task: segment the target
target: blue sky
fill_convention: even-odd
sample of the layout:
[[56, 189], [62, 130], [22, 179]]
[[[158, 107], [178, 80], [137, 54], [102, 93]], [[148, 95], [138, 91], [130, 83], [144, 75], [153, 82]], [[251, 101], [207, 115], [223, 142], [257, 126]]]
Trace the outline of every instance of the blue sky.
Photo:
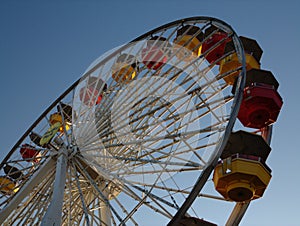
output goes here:
[[[252, 203], [240, 225], [300, 225], [299, 208], [298, 204], [300, 200], [299, 187], [298, 159], [300, 158], [299, 141], [300, 124], [298, 120], [300, 113], [298, 87], [300, 83], [299, 68], [300, 36], [299, 15], [300, 5], [296, 0], [276, 1], [268, 0], [264, 1], [258, 0], [247, 1], [237, 0], [220, 1], [172, 0], [160, 0], [144, 1], [140, 0], [115, 1], [93, 0], [37, 1], [29, 0], [25, 1], [3, 0], [0, 3], [0, 77], [1, 81], [0, 98], [1, 105], [0, 118], [0, 154], [2, 159], [24, 132], [47, 107], [69, 86], [80, 77], [85, 70], [94, 60], [107, 51], [129, 41], [153, 28], [180, 18], [196, 16], [209, 16], [219, 18], [230, 24], [238, 34], [256, 39], [264, 51], [261, 61], [262, 68], [273, 72], [280, 84], [279, 91], [284, 100], [284, 105], [278, 121], [275, 125], [271, 144], [272, 150], [267, 162], [272, 169], [273, 178], [263, 198]], [[214, 209], [217, 221], [223, 221], [218, 216], [218, 212]]]

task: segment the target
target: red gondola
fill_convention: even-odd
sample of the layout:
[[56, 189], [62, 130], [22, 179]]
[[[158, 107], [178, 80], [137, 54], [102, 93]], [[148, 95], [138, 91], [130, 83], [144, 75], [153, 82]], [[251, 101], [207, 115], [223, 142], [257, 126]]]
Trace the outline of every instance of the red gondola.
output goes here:
[[20, 149], [20, 153], [23, 159], [29, 162], [34, 162], [36, 163], [40, 161], [40, 158], [37, 158], [40, 154], [38, 150], [37, 150], [32, 146], [28, 144], [23, 144]]
[[242, 124], [247, 127], [260, 129], [273, 123], [276, 121], [281, 109], [283, 102], [281, 97], [277, 91], [278, 85], [279, 85], [272, 73], [268, 71], [256, 69], [253, 69], [247, 72], [246, 81], [246, 86], [244, 90], [243, 99], [239, 110], [238, 117]]
[[80, 91], [79, 95], [80, 101], [81, 101], [87, 106], [91, 107], [100, 103], [102, 99], [102, 90], [105, 90], [106, 86], [106, 84], [103, 85], [104, 82], [100, 79], [99, 78], [99, 82], [97, 77], [90, 77], [89, 76], [88, 81], [86, 86], [81, 88]]
[[166, 63], [167, 59], [166, 44], [166, 38], [162, 37], [154, 36], [149, 41], [148, 39], [146, 48], [142, 49], [142, 62], [150, 69], [156, 70]]
[[[232, 39], [227, 37], [227, 33], [220, 30], [216, 27], [212, 25], [212, 26], [205, 30], [204, 37], [207, 38], [208, 36], [208, 39], [204, 41], [202, 45], [202, 49], [201, 53], [204, 53], [210, 49], [211, 49], [205, 56], [206, 60], [210, 63], [212, 63], [216, 62], [217, 65], [221, 64], [220, 63], [219, 59], [223, 56], [225, 49], [226, 43], [228, 43]], [[221, 42], [218, 44], [216, 43]], [[213, 46], [218, 45], [215, 47]]]
[[268, 85], [259, 83], [255, 83], [250, 86], [245, 88], [243, 98], [238, 115], [238, 118], [244, 126], [254, 128], [260, 129], [273, 123], [276, 121], [283, 103], [282, 99], [278, 93], [273, 86]]

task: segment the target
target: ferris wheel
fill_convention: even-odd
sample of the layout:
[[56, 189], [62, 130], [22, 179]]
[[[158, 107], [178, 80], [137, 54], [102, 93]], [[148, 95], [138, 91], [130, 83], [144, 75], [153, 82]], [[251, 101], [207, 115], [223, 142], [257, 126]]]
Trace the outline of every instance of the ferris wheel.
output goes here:
[[[220, 163], [220, 159], [227, 159], [232, 153], [227, 144], [232, 138], [232, 132], [236, 119], [241, 112], [240, 107], [245, 105], [243, 97], [245, 85], [252, 84], [246, 74], [250, 57], [244, 51], [247, 46], [228, 24], [215, 18], [203, 17], [194, 17], [175, 21], [154, 29], [128, 43], [105, 54], [92, 63], [80, 79], [73, 84], [41, 114], [17, 142], [0, 164], [0, 221], [3, 225], [152, 225], [150, 221], [162, 222], [161, 225], [213, 225], [214, 219], [208, 219], [197, 210], [203, 200], [236, 203], [231, 215], [224, 222], [235, 222], [241, 219], [250, 201], [254, 196], [238, 199], [247, 195], [248, 190], [243, 185], [237, 196], [236, 186], [227, 192], [219, 191], [203, 192], [202, 188], [215, 184], [218, 189], [222, 176], [215, 172], [214, 180], [210, 179], [212, 173]], [[252, 129], [257, 127], [265, 138], [270, 137], [270, 125], [275, 121], [263, 122], [264, 108], [260, 108], [260, 115], [252, 114], [247, 118], [238, 117], [244, 124], [252, 116], [260, 126], [251, 124]], [[259, 67], [254, 65], [250, 68], [257, 71]]]

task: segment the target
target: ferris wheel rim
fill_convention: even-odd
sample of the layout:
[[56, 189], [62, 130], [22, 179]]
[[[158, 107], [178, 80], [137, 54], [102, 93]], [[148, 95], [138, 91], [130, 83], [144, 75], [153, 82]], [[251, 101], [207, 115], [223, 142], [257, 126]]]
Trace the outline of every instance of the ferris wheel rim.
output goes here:
[[[121, 49], [132, 43], [140, 40], [150, 35], [155, 32], [165, 28], [179, 23], [190, 22], [195, 20], [199, 20], [215, 22], [225, 25], [227, 27], [232, 30], [235, 35], [236, 35], [235, 31], [232, 29], [230, 25], [223, 21], [219, 19], [213, 17], [205, 16], [194, 16], [196, 17], [191, 17], [180, 19], [170, 22], [158, 27], [151, 30], [150, 31], [143, 34], [132, 40], [123, 46]], [[54, 101], [52, 103], [34, 122], [19, 139], [7, 155], [7, 157], [9, 157], [11, 153], [32, 130], [42, 119], [53, 107], [77, 86], [80, 81], [81, 80], [89, 74], [92, 69], [86, 72], [78, 79], [68, 88]], [[117, 50], [104, 58], [102, 61], [104, 62], [108, 60], [116, 54], [119, 50]], [[1, 167], [4, 163], [6, 157], [5, 158], [0, 164]], [[241, 42], [240, 45], [241, 51], [244, 52], [243, 49]], [[243, 68], [243, 74], [245, 74], [245, 70]], [[245, 81], [241, 81], [241, 84], [245, 83]], [[243, 65], [245, 65], [245, 62], [242, 62]], [[243, 84], [242, 87], [244, 86]]]
[[[222, 142], [219, 147], [219, 149], [215, 156], [210, 161], [206, 168], [210, 170], [210, 173], [213, 169], [214, 164], [215, 165], [217, 160], [219, 157], [221, 151], [224, 146], [235, 121], [237, 113], [241, 99], [241, 95], [243, 87], [244, 81], [245, 68], [243, 67], [240, 75], [239, 76], [240, 80], [236, 90], [235, 98], [235, 102], [233, 105], [232, 111], [230, 114], [230, 118], [226, 128], [227, 133], [223, 136]], [[73, 91], [79, 83], [81, 79], [85, 78], [90, 74], [93, 68], [88, 71], [84, 73], [82, 77], [76, 81], [60, 96], [54, 101], [26, 131], [17, 142], [1, 163], [0, 166], [2, 167], [10, 156], [12, 155], [14, 151], [30, 133], [41, 120], [67, 95]], [[226, 22], [210, 17], [191, 17], [171, 22], [159, 27], [152, 30], [142, 35], [128, 43], [127, 45], [140, 40], [159, 30], [178, 24], [178, 23], [191, 22], [194, 20], [201, 20], [213, 22], [220, 23], [225, 26], [227, 26]], [[106, 57], [103, 61], [107, 61], [113, 57], [117, 53], [115, 52], [110, 55]], [[228, 28], [232, 30], [234, 35], [236, 36], [236, 34], [232, 28], [228, 24]], [[241, 46], [239, 46], [243, 56], [243, 46], [239, 43]], [[245, 64], [245, 62], [242, 63]]]

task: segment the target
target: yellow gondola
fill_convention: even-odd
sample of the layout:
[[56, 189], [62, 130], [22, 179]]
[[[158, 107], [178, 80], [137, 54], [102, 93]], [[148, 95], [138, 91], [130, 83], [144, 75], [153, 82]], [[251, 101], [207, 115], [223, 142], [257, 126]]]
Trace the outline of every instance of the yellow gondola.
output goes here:
[[215, 188], [226, 200], [240, 202], [256, 199], [262, 197], [263, 194], [268, 185], [271, 178], [271, 169], [267, 166], [265, 162], [271, 150], [270, 146], [265, 141], [260, 135], [258, 135], [244, 131], [238, 131], [231, 134], [221, 156], [221, 160], [214, 170], [213, 179]]
[[127, 84], [128, 83], [133, 79], [135, 78], [137, 71], [137, 65], [135, 61], [135, 57], [132, 55], [127, 54], [123, 54], [119, 56], [116, 61], [112, 68], [112, 77], [116, 82], [123, 83]]
[[246, 158], [242, 158], [238, 156], [237, 158], [230, 157], [224, 160], [215, 167], [213, 178], [214, 183], [216, 189], [225, 199], [238, 202], [247, 201], [254, 199], [260, 198], [263, 194], [268, 185], [271, 178], [271, 173], [269, 169], [263, 164], [259, 161]]
[[64, 133], [64, 129], [63, 125], [65, 125], [65, 129], [67, 132], [70, 128], [70, 123], [66, 122], [67, 123], [63, 124], [63, 119], [60, 113], [55, 113], [51, 115], [50, 114], [50, 118], [49, 122], [52, 126], [53, 125], [58, 122], [62, 125], [61, 126], [59, 129], [59, 132]]
[[[260, 59], [262, 54], [262, 50], [258, 44], [255, 40], [244, 37], [240, 37], [241, 40], [245, 51], [246, 69], [247, 71], [253, 68], [256, 69], [260, 69]], [[226, 57], [221, 61], [219, 70], [221, 75], [222, 74], [229, 73], [224, 79], [225, 80], [227, 84], [233, 85], [235, 81], [235, 77], [236, 78], [240, 72], [236, 70], [240, 67], [241, 67], [241, 64], [236, 53], [233, 53]], [[234, 48], [232, 40], [231, 42], [227, 43], [225, 49], [225, 53], [227, 53], [233, 50]], [[232, 72], [229, 71], [234, 71]]]
[[8, 177], [4, 176], [0, 176], [0, 192], [5, 195], [8, 195], [14, 193], [18, 191], [18, 188], [16, 188], [16, 184], [13, 180]]
[[189, 61], [196, 57], [200, 56], [201, 52], [201, 42], [203, 38], [203, 34], [200, 28], [196, 26], [189, 25], [185, 25], [187, 26], [184, 26], [180, 29], [177, 32], [176, 38], [174, 40], [174, 46], [175, 50], [173, 51], [177, 52], [176, 57], [184, 61]]

